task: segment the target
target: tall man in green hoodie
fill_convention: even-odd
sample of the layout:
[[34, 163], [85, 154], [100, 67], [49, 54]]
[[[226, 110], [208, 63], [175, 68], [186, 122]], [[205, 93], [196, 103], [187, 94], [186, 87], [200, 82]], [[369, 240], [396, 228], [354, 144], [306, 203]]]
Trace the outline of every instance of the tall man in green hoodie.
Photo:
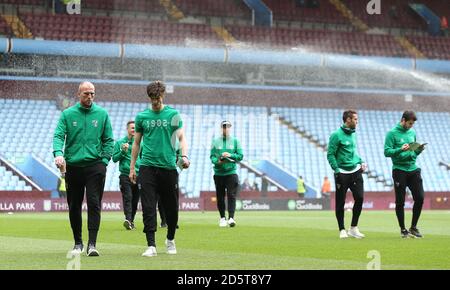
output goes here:
[[[416, 160], [418, 155], [425, 149], [424, 145], [419, 146], [415, 151], [411, 150], [409, 144], [416, 141], [416, 134], [412, 127], [417, 119], [416, 114], [412, 111], [405, 111], [402, 116], [399, 124], [387, 133], [384, 146], [384, 156], [392, 158], [393, 170], [392, 174], [393, 178], [396, 197], [396, 214], [401, 231], [401, 237], [406, 238], [409, 236], [416, 238], [423, 237], [417, 228], [417, 224], [421, 213], [424, 199], [424, 192], [421, 174], [421, 169], [416, 166]], [[406, 187], [410, 188], [414, 201], [412, 221], [409, 231], [406, 229], [404, 219], [404, 207]]]
[[[237, 192], [239, 188], [239, 179], [236, 170], [236, 162], [243, 160], [243, 153], [240, 143], [238, 139], [230, 135], [231, 125], [230, 121], [224, 121], [221, 123], [222, 131], [222, 135], [212, 141], [210, 156], [211, 161], [214, 166], [214, 179], [216, 190], [217, 206], [220, 214], [219, 227], [225, 227], [228, 225], [233, 228], [236, 224], [234, 218]], [[225, 217], [225, 195], [227, 196], [228, 210], [228, 222]]]
[[89, 236], [87, 252], [88, 257], [100, 255], [96, 248], [97, 236], [100, 224], [101, 212], [101, 202], [103, 194], [107, 165], [112, 156], [114, 143], [111, 123], [107, 111], [93, 102], [95, 97], [95, 86], [89, 82], [81, 82], [78, 91], [79, 103], [63, 111], [55, 130], [53, 142], [53, 153], [55, 157], [55, 163], [58, 168], [66, 167], [66, 175], [67, 198], [69, 209], [69, 217], [75, 243], [72, 253], [81, 253], [84, 249], [82, 238], [82, 203], [86, 192], [88, 212], [88, 226]]
[[[119, 178], [120, 182], [120, 188], [123, 200], [123, 207], [125, 218], [123, 225], [128, 230], [135, 229], [134, 221], [140, 196], [137, 184], [133, 184], [129, 179], [131, 155], [132, 145], [134, 140], [135, 130], [135, 121], [127, 121], [127, 136], [119, 140], [117, 140], [114, 147], [113, 162], [119, 162], [119, 168], [120, 174]], [[139, 170], [140, 160], [139, 155], [135, 167], [137, 175]]]
[[[366, 169], [366, 165], [359, 156], [356, 149], [356, 135], [355, 130], [358, 123], [358, 116], [356, 111], [352, 110], [348, 110], [343, 113], [343, 120], [344, 124], [338, 129], [332, 133], [329, 139], [327, 158], [330, 165], [334, 171], [336, 192], [335, 197], [336, 201], [335, 206], [335, 212], [338, 223], [340, 234], [340, 238], [346, 238], [350, 236], [357, 238], [363, 238], [366, 236], [360, 232], [357, 226], [362, 209], [363, 201], [364, 187], [362, 173]], [[349, 187], [352, 192], [354, 201], [352, 221], [350, 230], [346, 233], [344, 222], [344, 210], [346, 194]]]

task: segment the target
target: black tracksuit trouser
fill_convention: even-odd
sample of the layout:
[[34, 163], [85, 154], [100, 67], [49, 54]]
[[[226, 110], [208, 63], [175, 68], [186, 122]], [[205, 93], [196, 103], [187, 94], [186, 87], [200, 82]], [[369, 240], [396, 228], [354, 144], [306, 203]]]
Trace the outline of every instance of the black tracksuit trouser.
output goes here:
[[335, 176], [336, 196], [335, 205], [335, 214], [337, 219], [339, 230], [345, 229], [344, 220], [344, 209], [347, 191], [350, 189], [353, 195], [354, 201], [353, 212], [351, 226], [357, 226], [362, 209], [363, 202], [364, 198], [364, 183], [361, 170], [350, 174], [336, 173]]
[[138, 180], [142, 206], [143, 214], [144, 229], [143, 232], [146, 233], [147, 241], [148, 246], [155, 246], [155, 233], [157, 229], [157, 208], [158, 198], [163, 208], [167, 224], [167, 239], [172, 240], [175, 238], [176, 227], [178, 223], [179, 200], [178, 177], [178, 173], [176, 169], [167, 169], [156, 167], [141, 165], [139, 171], [139, 175]]
[[397, 169], [394, 169], [392, 174], [394, 182], [394, 186], [396, 198], [396, 214], [400, 228], [405, 230], [404, 215], [404, 207], [406, 191], [406, 187], [409, 187], [414, 200], [413, 213], [411, 225], [412, 228], [416, 228], [422, 210], [424, 199], [424, 194], [423, 181], [421, 175], [421, 170], [419, 169], [409, 172]]
[[138, 185], [131, 182], [129, 176], [125, 175], [119, 175], [120, 184], [120, 188], [122, 195], [123, 203], [123, 207], [125, 219], [131, 222], [134, 222], [135, 217], [137, 210], [139, 199], [140, 197]]
[[76, 244], [82, 243], [82, 203], [86, 192], [88, 219], [89, 243], [95, 245], [97, 238], [97, 234], [99, 230], [101, 217], [101, 203], [103, 195], [106, 173], [106, 165], [100, 162], [93, 165], [85, 167], [79, 167], [68, 165], [67, 166], [65, 178], [66, 180], [67, 200], [69, 208], [69, 214], [70, 222], [73, 233], [74, 240]]
[[236, 203], [236, 198], [239, 188], [239, 179], [237, 174], [233, 174], [229, 175], [222, 176], [214, 175], [214, 180], [216, 189], [217, 207], [219, 211], [221, 218], [225, 218], [225, 213], [226, 207], [225, 200], [225, 196], [227, 197], [227, 201], [229, 218], [234, 218]]

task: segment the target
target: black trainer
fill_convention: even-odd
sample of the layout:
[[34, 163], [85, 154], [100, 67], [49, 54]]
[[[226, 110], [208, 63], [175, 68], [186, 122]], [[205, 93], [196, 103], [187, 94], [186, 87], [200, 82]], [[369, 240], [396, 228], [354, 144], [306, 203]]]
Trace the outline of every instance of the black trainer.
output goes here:
[[134, 222], [131, 222], [131, 228], [132, 230], [136, 230], [136, 228]]
[[132, 228], [132, 223], [130, 221], [126, 220], [123, 222], [123, 226], [128, 230], [131, 230]]
[[422, 235], [417, 228], [410, 228], [409, 231], [410, 235], [415, 238], [420, 238], [424, 237]]
[[89, 244], [87, 248], [87, 256], [99, 256], [99, 253], [94, 244]]
[[408, 230], [406, 229], [402, 229], [401, 232], [401, 237], [404, 238], [408, 238], [410, 234]]
[[81, 243], [77, 244], [75, 244], [72, 251], [72, 254], [81, 254], [83, 252], [84, 248], [83, 244]]

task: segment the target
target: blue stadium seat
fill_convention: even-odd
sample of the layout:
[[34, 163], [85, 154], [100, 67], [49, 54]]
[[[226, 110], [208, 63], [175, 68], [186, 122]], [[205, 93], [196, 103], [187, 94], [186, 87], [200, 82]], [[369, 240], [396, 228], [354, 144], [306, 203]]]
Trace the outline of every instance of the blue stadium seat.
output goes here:
[[[333, 174], [326, 159], [326, 153], [316, 146], [288, 129], [273, 116], [268, 116], [266, 108], [216, 105], [175, 105], [180, 111], [185, 121], [185, 129], [189, 142], [192, 167], [180, 174], [180, 188], [187, 188], [191, 197], [198, 197], [200, 190], [215, 190], [212, 178], [212, 165], [209, 159], [210, 136], [219, 133], [218, 122], [227, 117], [234, 123], [233, 132], [241, 140], [246, 160], [257, 160], [263, 157], [271, 157], [295, 174], [302, 174], [313, 186], [320, 188], [324, 176], [331, 178]], [[53, 101], [28, 100], [24, 101], [0, 99], [0, 136], [10, 136], [18, 131], [26, 131], [31, 133], [18, 139], [2, 138], [0, 144], [0, 150], [5, 157], [9, 158], [33, 152], [53, 168], [52, 144], [53, 132], [60, 115]], [[370, 178], [365, 177], [367, 190], [391, 190], [391, 162], [383, 156], [383, 146], [385, 133], [398, 122], [402, 112], [361, 110], [358, 132], [358, 146], [360, 154], [367, 162], [370, 169], [375, 171], [387, 180], [387, 186]], [[435, 126], [431, 124], [450, 124], [450, 113], [420, 113], [415, 127], [418, 139], [429, 143], [423, 157], [418, 158], [418, 163], [422, 168], [425, 191], [447, 190], [450, 183], [450, 172], [439, 166], [440, 160], [450, 160], [450, 150], [439, 150], [448, 143], [446, 136], [450, 136], [449, 126]], [[326, 144], [331, 133], [340, 126], [341, 109], [294, 108], [276, 107], [272, 111], [289, 120], [297, 127], [305, 130], [315, 138]], [[116, 140], [125, 134], [125, 123], [140, 111], [148, 107], [148, 103], [99, 102], [110, 114]], [[108, 167], [107, 176], [109, 190], [119, 190], [118, 165], [111, 162]], [[255, 177], [250, 173], [241, 170], [241, 183], [245, 175], [253, 181]], [[12, 175], [0, 168], [0, 176], [8, 176], [8, 182]], [[250, 115], [254, 118], [262, 117], [256, 122], [250, 122]]]

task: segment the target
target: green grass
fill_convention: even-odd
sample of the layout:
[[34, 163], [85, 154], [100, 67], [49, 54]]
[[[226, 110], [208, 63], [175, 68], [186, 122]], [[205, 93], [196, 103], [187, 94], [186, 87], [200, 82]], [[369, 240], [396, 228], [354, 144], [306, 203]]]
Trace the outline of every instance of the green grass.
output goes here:
[[[176, 237], [178, 255], [166, 255], [164, 244], [166, 229], [158, 229], [157, 236], [158, 257], [144, 258], [140, 255], [146, 248], [145, 236], [142, 232], [141, 214], [138, 215], [137, 231], [126, 231], [122, 226], [123, 215], [119, 213], [103, 213], [97, 247], [100, 251], [101, 257], [81, 257], [81, 269], [280, 269], [365, 269], [371, 260], [368, 256], [368, 251], [375, 250], [380, 253], [381, 269], [450, 269], [450, 211], [423, 211], [419, 227], [424, 235], [424, 239], [400, 239], [394, 211], [363, 211], [360, 221], [360, 229], [367, 237], [361, 240], [352, 239], [340, 240], [334, 215], [332, 211], [295, 212], [291, 211], [277, 212], [236, 212], [237, 227], [233, 228], [218, 228], [218, 214], [214, 212], [180, 212], [180, 228], [177, 232]], [[12, 215], [0, 213], [0, 269], [66, 269], [66, 264], [72, 260], [65, 256], [73, 245], [71, 232], [67, 213], [41, 213], [35, 214], [16, 213]], [[86, 215], [83, 215], [84, 231], [83, 236], [87, 238], [86, 223]], [[350, 222], [351, 213], [346, 211], [346, 225]], [[408, 223], [412, 215], [408, 211], [406, 216]]]

